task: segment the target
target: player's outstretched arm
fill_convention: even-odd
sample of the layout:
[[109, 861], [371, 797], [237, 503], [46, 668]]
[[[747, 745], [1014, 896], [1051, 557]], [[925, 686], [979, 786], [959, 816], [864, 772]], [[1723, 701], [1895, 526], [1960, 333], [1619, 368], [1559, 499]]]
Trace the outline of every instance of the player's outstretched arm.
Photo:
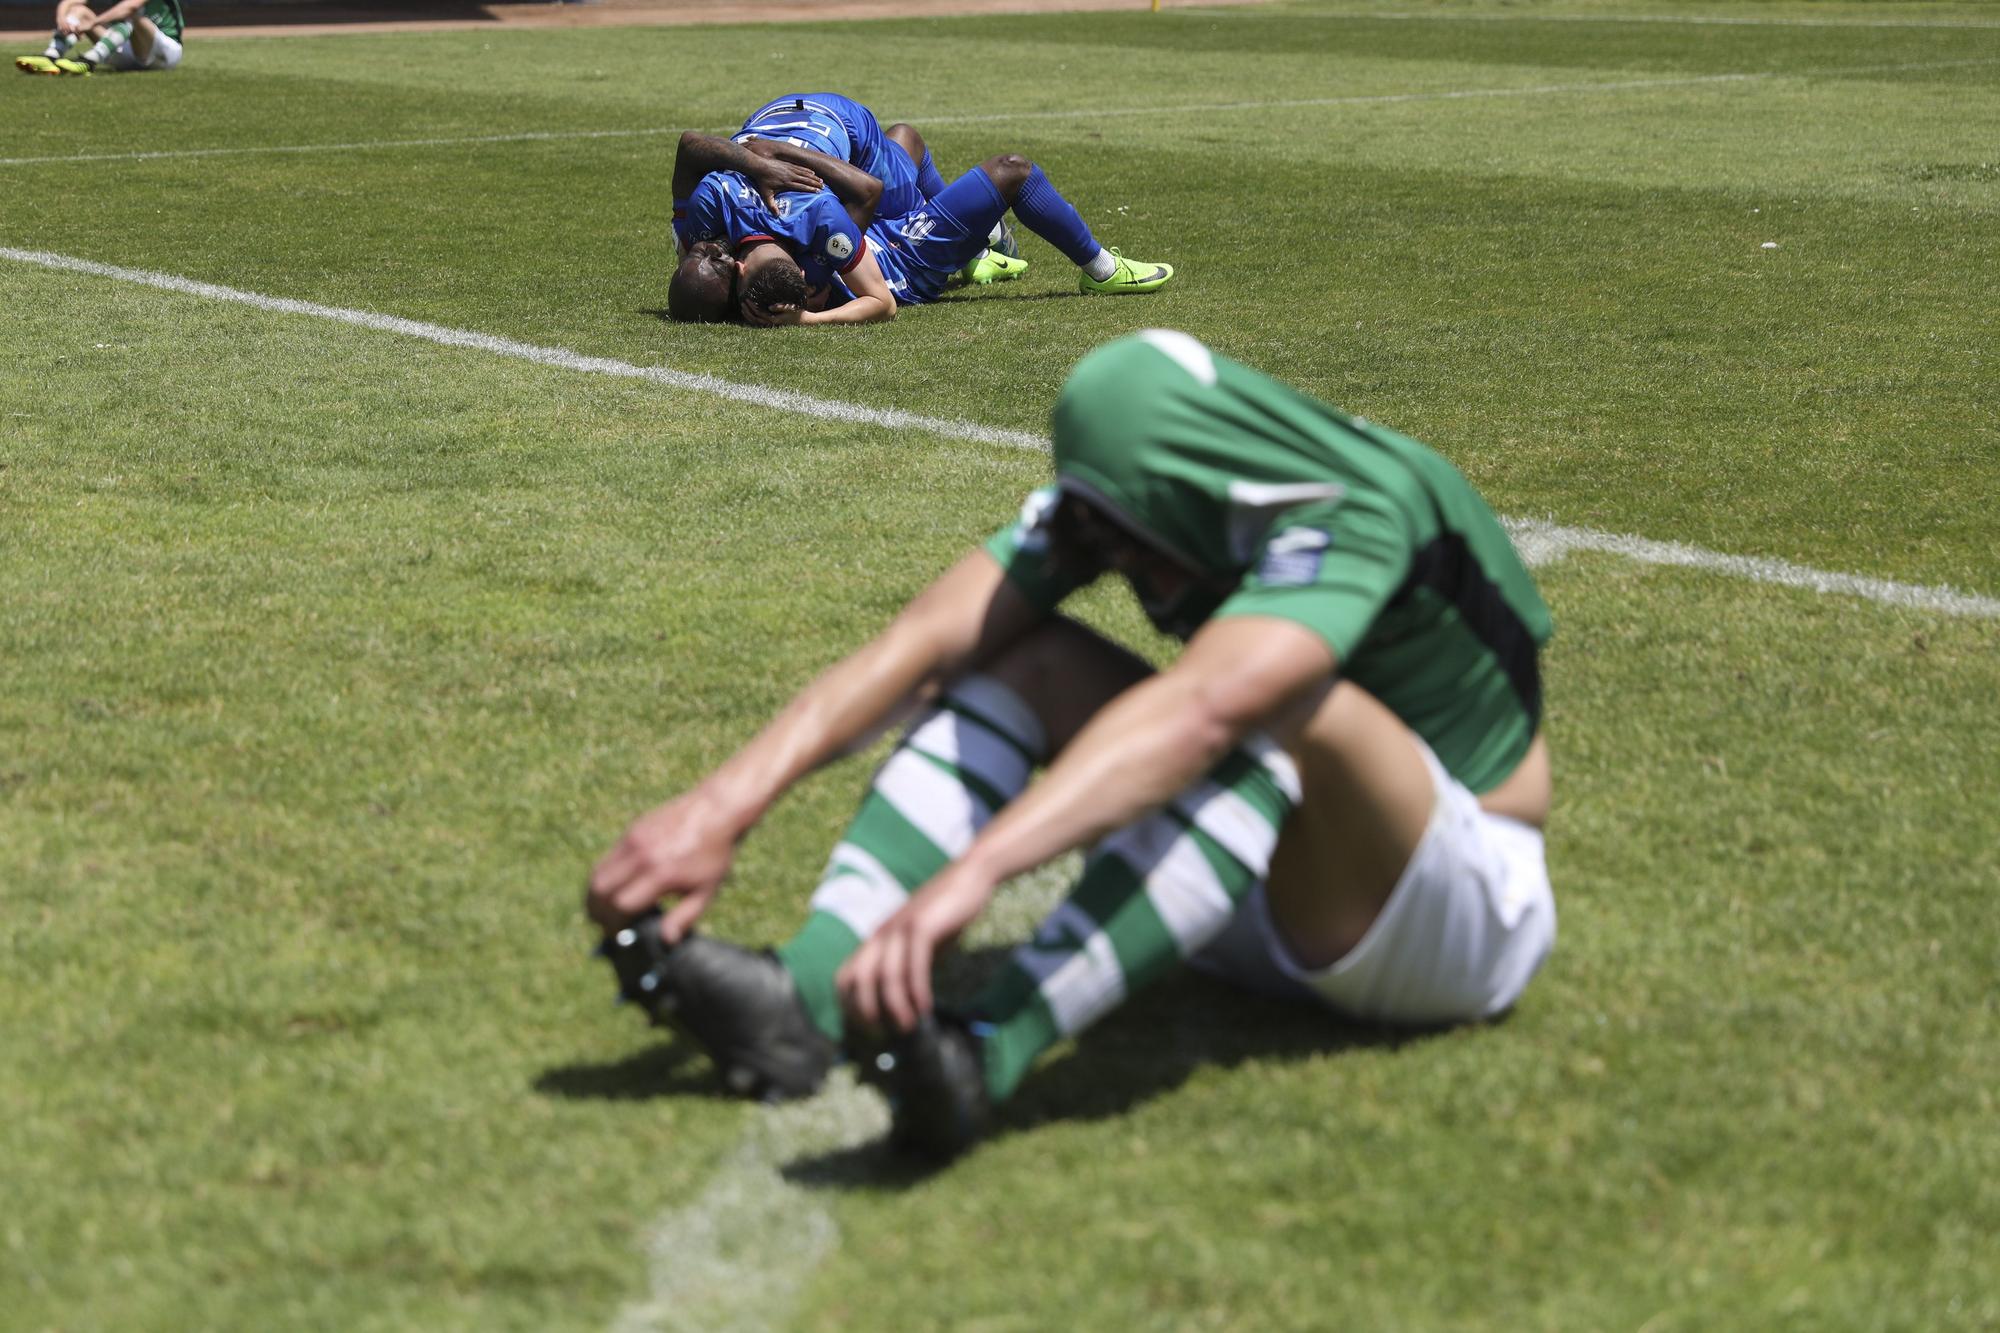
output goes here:
[[777, 140], [757, 139], [744, 144], [745, 149], [755, 155], [773, 157], [815, 173], [842, 204], [857, 227], [865, 230], [873, 220], [879, 206], [884, 187], [880, 179], [857, 166], [814, 149]]
[[752, 740], [693, 789], [636, 820], [590, 873], [585, 909], [600, 926], [615, 927], [666, 898], [679, 899], [663, 922], [662, 935], [677, 942], [711, 902], [730, 864], [736, 844], [792, 784], [826, 762], [867, 743], [961, 673], [1004, 648], [1036, 621], [1037, 614], [983, 550], [967, 555], [914, 599], [880, 635], [818, 677]]
[[678, 141], [672, 177], [672, 193], [675, 201], [689, 198], [704, 176], [717, 171], [736, 171], [746, 176], [757, 186], [767, 206], [776, 209], [775, 194], [790, 191], [817, 191], [823, 186], [820, 177], [806, 167], [778, 158], [753, 153], [730, 140], [687, 130]]
[[1174, 798], [1211, 769], [1253, 729], [1283, 733], [1301, 723], [1332, 682], [1336, 659], [1324, 639], [1294, 622], [1261, 616], [1213, 621], [1196, 635], [1175, 665], [1118, 695], [1064, 748], [1042, 778], [994, 817], [965, 853], [910, 898], [842, 968], [839, 983], [844, 1006], [864, 1027], [908, 1030], [932, 1007], [931, 970], [935, 955], [980, 914], [1000, 882], [1075, 849], [1095, 843]]
[[842, 276], [853, 297], [848, 303], [823, 311], [800, 311], [797, 322], [810, 325], [853, 324], [888, 321], [896, 318], [897, 302], [872, 253], [864, 253], [856, 264]]

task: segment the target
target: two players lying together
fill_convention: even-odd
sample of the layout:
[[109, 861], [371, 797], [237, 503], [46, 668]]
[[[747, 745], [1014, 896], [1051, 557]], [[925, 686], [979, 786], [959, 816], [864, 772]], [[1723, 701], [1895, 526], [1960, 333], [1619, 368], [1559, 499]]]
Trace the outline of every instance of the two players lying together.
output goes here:
[[947, 185], [917, 130], [902, 122], [883, 129], [870, 109], [838, 94], [805, 94], [780, 98], [755, 111], [730, 140], [688, 131], [680, 140], [673, 176], [674, 230], [682, 259], [669, 286], [668, 315], [678, 321], [740, 320], [757, 325], [864, 323], [892, 319], [899, 305], [932, 302], [955, 280], [984, 284], [1018, 277], [1028, 268], [1013, 247], [1007, 212], [1078, 265], [1082, 291], [1109, 294], [1155, 292], [1173, 277], [1171, 266], [1130, 260], [1100, 245], [1077, 211], [1032, 162], [1017, 154], [997, 154]]

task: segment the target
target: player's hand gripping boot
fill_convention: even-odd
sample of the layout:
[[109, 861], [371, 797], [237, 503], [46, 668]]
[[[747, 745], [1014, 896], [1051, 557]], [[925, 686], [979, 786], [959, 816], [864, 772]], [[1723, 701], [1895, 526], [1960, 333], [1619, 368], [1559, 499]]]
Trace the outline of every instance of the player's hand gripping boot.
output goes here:
[[891, 1143], [898, 1149], [940, 1165], [962, 1154], [984, 1135], [992, 1115], [978, 1040], [963, 1021], [933, 1014], [924, 1016], [916, 1028], [859, 1060], [861, 1078], [884, 1093], [892, 1109]]
[[709, 936], [691, 935], [671, 947], [659, 935], [660, 913], [653, 911], [606, 935], [598, 950], [617, 976], [621, 1000], [638, 1004], [655, 1025], [669, 1025], [695, 1039], [713, 1059], [725, 1087], [733, 1094], [771, 1102], [805, 1096], [817, 1091], [838, 1053], [836, 1045], [812, 1025], [789, 974], [771, 953], [750, 951]]

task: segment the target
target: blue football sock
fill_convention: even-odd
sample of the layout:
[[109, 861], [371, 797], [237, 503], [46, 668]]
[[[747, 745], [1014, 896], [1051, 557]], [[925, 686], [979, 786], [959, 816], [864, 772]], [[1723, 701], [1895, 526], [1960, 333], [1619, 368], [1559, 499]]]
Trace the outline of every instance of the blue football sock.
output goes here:
[[926, 147], [921, 163], [917, 164], [916, 173], [917, 184], [920, 192], [926, 199], [931, 198], [944, 189], [945, 183], [933, 160], [930, 151]]
[[1012, 207], [1015, 216], [1031, 231], [1054, 246], [1079, 267], [1087, 265], [1103, 250], [1077, 211], [1055, 188], [1038, 166], [1033, 166]]

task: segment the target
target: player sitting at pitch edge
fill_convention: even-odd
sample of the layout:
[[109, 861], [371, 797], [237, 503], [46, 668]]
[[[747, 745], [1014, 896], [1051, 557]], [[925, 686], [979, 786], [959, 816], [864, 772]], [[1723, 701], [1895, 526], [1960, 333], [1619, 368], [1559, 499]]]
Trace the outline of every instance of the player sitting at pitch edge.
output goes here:
[[[894, 318], [898, 305], [930, 302], [963, 270], [979, 283], [1025, 272], [1025, 260], [989, 253], [988, 241], [1002, 232], [1007, 211], [1078, 264], [1082, 291], [1110, 293], [1151, 292], [1172, 278], [1171, 266], [1133, 262], [1099, 245], [1079, 214], [1028, 159], [1010, 153], [991, 158], [952, 183], [927, 190], [921, 173], [938, 176], [920, 136], [905, 125], [880, 159], [886, 175], [877, 177], [846, 161], [827, 171], [821, 153], [811, 158], [830, 189], [773, 196], [741, 167], [719, 168], [719, 157], [689, 151], [723, 142], [684, 134], [675, 167], [674, 229], [683, 259], [669, 287], [668, 315], [676, 320], [701, 322], [736, 317], [761, 325], [875, 322]], [[799, 155], [798, 146], [752, 135], [748, 126], [732, 146], [741, 151]], [[890, 215], [913, 192], [920, 201], [910, 213]]]
[[17, 56], [16, 68], [27, 73], [57, 75], [88, 75], [101, 68], [125, 71], [174, 69], [179, 65], [183, 54], [184, 17], [178, 0], [121, 0], [99, 13], [94, 13], [80, 0], [62, 0], [57, 9], [56, 27], [48, 47], [40, 56]]
[[[770, 1097], [811, 1093], [840, 1048], [889, 1035], [861, 1072], [890, 1093], [899, 1143], [937, 1159], [966, 1148], [1041, 1053], [1183, 961], [1359, 1019], [1425, 1025], [1489, 1018], [1513, 1005], [1552, 947], [1556, 925], [1541, 832], [1552, 798], [1537, 657], [1551, 618], [1501, 525], [1460, 473], [1423, 444], [1335, 410], [1173, 331], [1121, 338], [1084, 358], [1061, 390], [1053, 421], [1054, 484], [1031, 496], [1018, 519], [931, 584], [875, 639], [821, 675], [740, 751], [687, 793], [636, 820], [591, 873], [586, 903], [626, 993], [698, 1037], [736, 1091]], [[915, 711], [828, 863], [801, 931], [773, 955], [689, 932], [715, 896], [739, 841], [789, 785]], [[1073, 890], [985, 993], [945, 1012], [933, 1007], [931, 962], [985, 906], [999, 883], [1076, 848], [1092, 848]], [[1056, 611], [1066, 595], [1110, 571], [1126, 579], [1152, 622], [1188, 646], [1162, 671]]]

